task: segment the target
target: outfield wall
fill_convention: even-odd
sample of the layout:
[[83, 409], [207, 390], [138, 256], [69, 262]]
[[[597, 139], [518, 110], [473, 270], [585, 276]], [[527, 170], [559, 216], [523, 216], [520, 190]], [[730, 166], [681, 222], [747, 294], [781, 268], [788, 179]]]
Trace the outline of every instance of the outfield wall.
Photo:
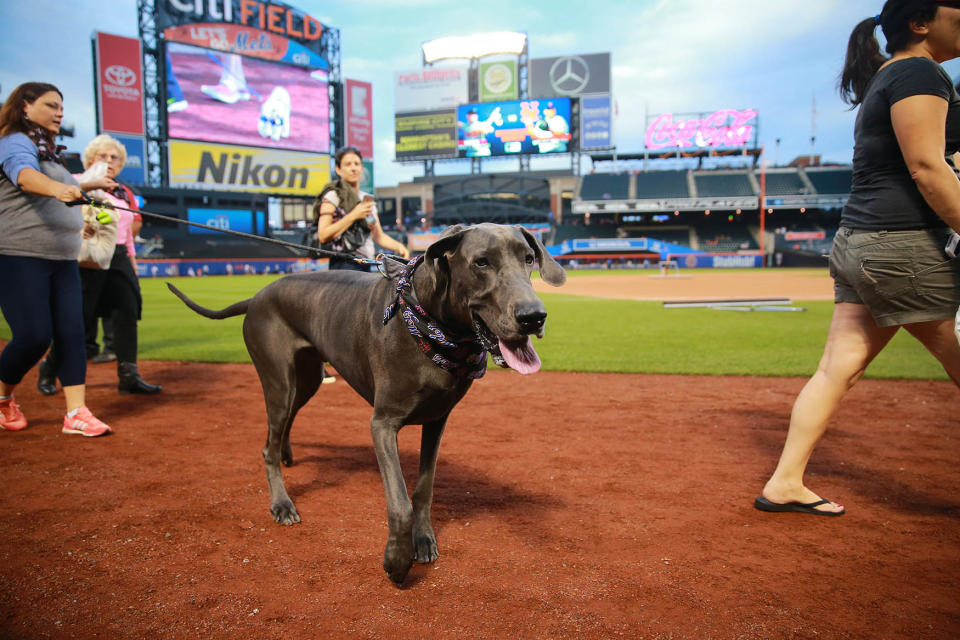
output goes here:
[[751, 268], [763, 266], [762, 254], [757, 251], [734, 253], [706, 253], [685, 246], [644, 237], [640, 238], [609, 238], [573, 239], [547, 248], [550, 254], [562, 263], [574, 261], [579, 268], [611, 268], [611, 260], [617, 261], [620, 267], [625, 260], [641, 262], [645, 259], [674, 260], [680, 268]]
[[[587, 242], [578, 246], [580, 250], [556, 255], [556, 259], [566, 266], [583, 269], [635, 268], [656, 267], [658, 260], [675, 260], [679, 268], [753, 268], [763, 266], [761, 254], [701, 253], [677, 253], [660, 254], [640, 249], [635, 239], [627, 253], [597, 252], [598, 246], [596, 242]], [[303, 258], [256, 258], [252, 259], [137, 259], [138, 276], [142, 278], [186, 276], [297, 273], [327, 269], [329, 261], [325, 258], [314, 260]], [[614, 248], [605, 244], [602, 248]]]
[[326, 258], [314, 260], [303, 258], [265, 258], [257, 259], [138, 259], [137, 264], [138, 277], [159, 277], [260, 274], [281, 273], [297, 273], [327, 269], [329, 262]]
[[672, 255], [667, 258], [676, 261], [678, 267], [685, 268], [755, 268], [763, 266], [763, 257], [761, 253], [751, 254], [744, 254], [718, 253], [714, 254], [704, 253]]

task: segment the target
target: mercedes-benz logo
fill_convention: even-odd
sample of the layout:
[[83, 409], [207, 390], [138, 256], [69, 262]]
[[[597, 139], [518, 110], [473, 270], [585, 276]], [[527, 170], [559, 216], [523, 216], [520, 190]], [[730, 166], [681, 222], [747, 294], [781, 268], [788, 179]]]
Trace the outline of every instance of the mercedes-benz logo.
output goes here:
[[551, 87], [560, 95], [577, 95], [586, 88], [590, 77], [589, 66], [581, 56], [564, 56], [556, 59], [550, 69], [549, 76]]
[[136, 81], [136, 74], [128, 67], [121, 65], [113, 65], [108, 67], [104, 72], [105, 77], [109, 82], [122, 87], [132, 86]]

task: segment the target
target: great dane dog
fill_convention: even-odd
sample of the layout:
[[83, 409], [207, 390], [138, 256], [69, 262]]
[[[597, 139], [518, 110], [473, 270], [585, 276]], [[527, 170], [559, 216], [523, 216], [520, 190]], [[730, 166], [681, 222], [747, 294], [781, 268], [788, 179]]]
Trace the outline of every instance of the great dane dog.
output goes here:
[[[472, 227], [452, 226], [416, 260], [406, 263], [385, 258], [386, 276], [348, 271], [333, 271], [287, 276], [269, 285], [252, 297], [217, 312], [201, 307], [171, 285], [170, 289], [195, 312], [215, 320], [245, 314], [243, 337], [261, 382], [268, 416], [268, 437], [263, 451], [274, 521], [287, 526], [301, 520], [284, 486], [280, 465], [294, 463], [289, 436], [295, 415], [316, 392], [323, 378], [323, 362], [330, 362], [342, 378], [372, 405], [371, 432], [385, 491], [389, 528], [382, 566], [392, 581], [402, 584], [413, 562], [431, 563], [439, 556], [430, 514], [438, 448], [448, 416], [486, 366], [488, 351], [497, 364], [525, 373], [535, 373], [541, 366], [530, 336], [542, 337], [547, 312], [531, 285], [530, 274], [538, 263], [543, 281], [559, 287], [567, 276], [535, 237], [521, 227], [481, 224]], [[399, 463], [397, 433], [406, 424], [422, 424], [419, 476], [411, 503]]]

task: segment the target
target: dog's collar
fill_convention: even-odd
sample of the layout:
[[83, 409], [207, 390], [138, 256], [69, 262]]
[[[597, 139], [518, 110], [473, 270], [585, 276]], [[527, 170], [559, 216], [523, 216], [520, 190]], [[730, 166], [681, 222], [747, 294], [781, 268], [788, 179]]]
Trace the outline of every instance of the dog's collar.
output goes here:
[[475, 333], [460, 334], [442, 326], [428, 314], [418, 301], [412, 285], [415, 270], [423, 262], [424, 256], [420, 255], [409, 261], [397, 283], [395, 300], [386, 308], [383, 317], [384, 326], [399, 310], [411, 335], [417, 342], [419, 348], [435, 365], [460, 377], [477, 379], [485, 375], [487, 364], [487, 351]]

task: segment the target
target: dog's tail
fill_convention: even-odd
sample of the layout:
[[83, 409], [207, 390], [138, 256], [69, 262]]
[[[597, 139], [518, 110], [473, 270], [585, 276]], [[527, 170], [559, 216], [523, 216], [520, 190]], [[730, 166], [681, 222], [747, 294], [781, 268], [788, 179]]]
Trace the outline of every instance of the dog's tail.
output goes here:
[[223, 319], [245, 314], [247, 311], [251, 299], [247, 299], [233, 304], [221, 310], [214, 310], [208, 309], [199, 305], [190, 299], [172, 284], [168, 282], [167, 287], [192, 310], [197, 313], [208, 318], [215, 319]]

